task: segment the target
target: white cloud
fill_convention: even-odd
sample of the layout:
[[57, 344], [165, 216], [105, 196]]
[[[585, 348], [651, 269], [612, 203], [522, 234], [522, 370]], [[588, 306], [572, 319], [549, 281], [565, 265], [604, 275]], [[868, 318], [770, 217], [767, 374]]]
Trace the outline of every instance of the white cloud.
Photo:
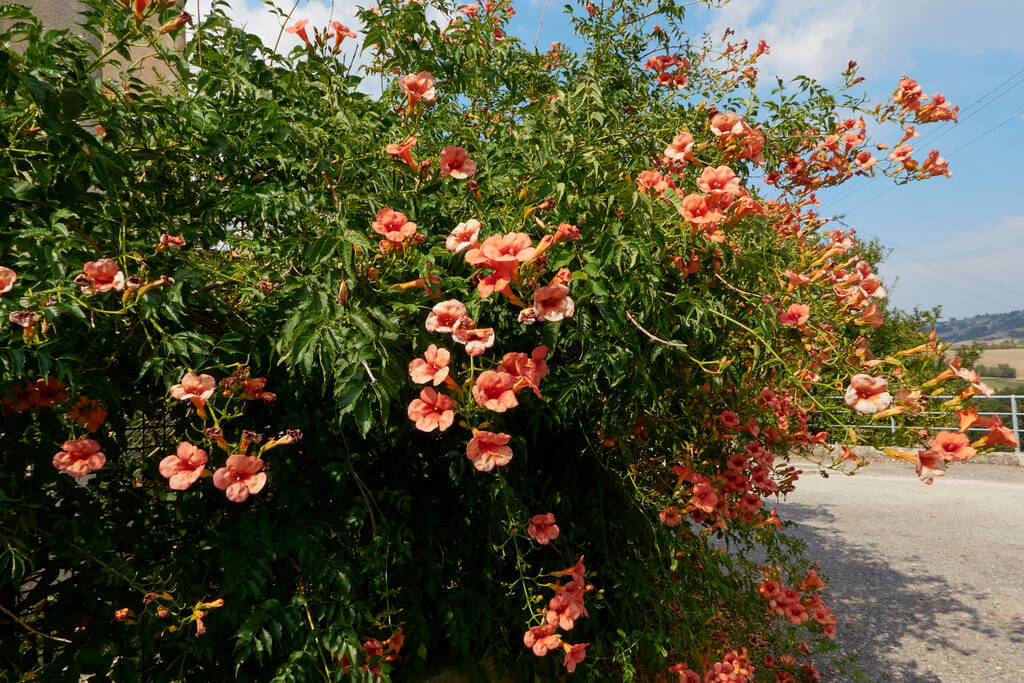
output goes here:
[[959, 317], [988, 312], [993, 313], [1024, 308], [1024, 216], [1007, 216], [987, 230], [964, 230], [947, 241], [911, 245], [912, 251], [897, 249], [879, 269], [887, 283], [894, 303], [901, 308], [943, 306], [944, 317]]
[[[227, 13], [235, 24], [260, 37], [266, 47], [273, 47], [281, 34], [278, 50], [285, 53], [302, 44], [296, 35], [281, 32], [282, 20], [263, 3], [244, 0], [233, 0]], [[328, 0], [306, 0], [300, 3], [292, 15], [291, 23], [307, 17], [310, 21], [309, 31], [312, 36], [312, 26], [327, 27], [332, 20], [338, 20], [360, 34], [361, 24], [356, 15], [357, 5], [349, 0], [340, 2]], [[202, 18], [208, 14], [211, 0], [187, 0], [187, 11]], [[292, 2], [280, 2], [276, 4], [287, 13], [291, 8]], [[351, 55], [356, 41], [347, 38], [348, 54]]]
[[909, 69], [914, 66], [910, 50], [923, 48], [956, 53], [976, 53], [993, 50], [1024, 51], [1024, 45], [1019, 38], [1019, 26], [1024, 24], [1024, 3], [1018, 0], [911, 0], [734, 0], [710, 14], [710, 34], [719, 35], [728, 27], [736, 30], [737, 36], [755, 42], [764, 38], [772, 48], [772, 54], [762, 58], [763, 70], [786, 78], [802, 74], [823, 80], [835, 78], [852, 58], [858, 60], [865, 76], [888, 74], [894, 64]]

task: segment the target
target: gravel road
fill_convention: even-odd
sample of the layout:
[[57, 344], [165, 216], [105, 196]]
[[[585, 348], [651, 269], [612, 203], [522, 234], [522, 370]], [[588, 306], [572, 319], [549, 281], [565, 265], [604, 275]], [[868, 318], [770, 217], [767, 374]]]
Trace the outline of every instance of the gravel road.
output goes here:
[[[846, 653], [857, 656], [857, 665], [869, 680], [929, 681], [1024, 681], [1024, 470], [1007, 466], [965, 465], [953, 468], [930, 487], [918, 482], [911, 467], [874, 463], [853, 477], [819, 478], [813, 465], [808, 463], [793, 495], [777, 506], [781, 518], [799, 523], [798, 535], [808, 543], [808, 555], [820, 563], [830, 582], [824, 596], [838, 618], [837, 642]], [[822, 670], [823, 679], [847, 680], [833, 671]]]

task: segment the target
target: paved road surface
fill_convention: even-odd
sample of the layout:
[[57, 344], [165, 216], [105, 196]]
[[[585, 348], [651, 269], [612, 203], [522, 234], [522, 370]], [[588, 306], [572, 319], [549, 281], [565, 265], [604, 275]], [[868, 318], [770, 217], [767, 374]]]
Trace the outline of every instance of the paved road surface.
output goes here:
[[[794, 494], [778, 506], [779, 516], [799, 523], [799, 536], [808, 542], [808, 555], [820, 563], [831, 582], [824, 596], [839, 620], [837, 642], [846, 653], [855, 654], [868, 680], [929, 681], [1024, 681], [1024, 470], [1007, 466], [967, 465], [954, 468], [930, 487], [918, 482], [911, 467], [875, 463], [853, 477], [819, 478], [813, 465], [807, 464]], [[842, 680], [835, 672], [822, 671], [824, 679]]]

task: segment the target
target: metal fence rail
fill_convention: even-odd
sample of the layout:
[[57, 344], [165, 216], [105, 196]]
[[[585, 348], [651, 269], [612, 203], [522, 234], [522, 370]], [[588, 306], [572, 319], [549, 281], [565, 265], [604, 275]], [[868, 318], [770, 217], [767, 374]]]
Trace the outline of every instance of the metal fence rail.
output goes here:
[[[989, 402], [991, 410], [978, 410], [979, 416], [998, 416], [1003, 424], [1011, 430], [1019, 442], [1024, 441], [1024, 421], [1019, 410], [1024, 407], [1024, 395], [995, 395], [987, 397], [983, 395], [974, 396], [972, 401], [977, 402], [977, 407], [982, 408], [985, 402]], [[890, 417], [889, 424], [874, 424], [844, 425], [844, 427], [856, 429], [874, 429], [887, 430], [894, 434], [897, 430], [896, 418]], [[969, 427], [966, 432], [988, 432], [988, 427]], [[947, 431], [958, 431], [957, 427], [930, 427], [934, 430]], [[999, 409], [1004, 405], [990, 405], [996, 400], [1003, 401], [1008, 401], [1007, 409]], [[948, 396], [935, 396], [930, 398], [936, 400], [954, 399], [953, 395]], [[944, 414], [937, 411], [924, 411], [921, 415], [940, 415]], [[923, 428], [925, 425], [906, 425], [912, 428]], [[829, 397], [841, 401], [843, 397]]]

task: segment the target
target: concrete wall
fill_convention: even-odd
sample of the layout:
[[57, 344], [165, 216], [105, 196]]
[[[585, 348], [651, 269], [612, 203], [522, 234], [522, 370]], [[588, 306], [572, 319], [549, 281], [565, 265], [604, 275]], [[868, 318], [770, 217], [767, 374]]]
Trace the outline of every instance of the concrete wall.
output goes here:
[[[17, 4], [26, 5], [48, 28], [61, 29], [69, 29], [98, 46], [99, 40], [93, 35], [81, 30], [83, 6], [78, 0], [12, 0]], [[146, 58], [142, 63], [143, 68], [138, 75], [144, 82], [153, 85], [175, 80], [173, 72], [158, 58]], [[146, 45], [131, 48], [131, 63], [152, 54], [152, 50]], [[108, 66], [103, 70], [102, 77], [116, 79], [120, 68], [116, 66]], [[185, 40], [183, 34], [176, 43], [179, 50], [184, 48]], [[169, 46], [171, 38], [163, 36]], [[184, 0], [178, 0], [179, 6], [184, 6]]]

